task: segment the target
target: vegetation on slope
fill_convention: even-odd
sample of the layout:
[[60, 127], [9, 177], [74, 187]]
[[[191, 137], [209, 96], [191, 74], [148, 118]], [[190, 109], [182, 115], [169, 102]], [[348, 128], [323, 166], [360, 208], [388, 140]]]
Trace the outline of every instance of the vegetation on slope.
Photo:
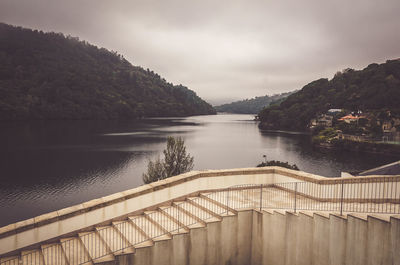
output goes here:
[[21, 28], [0, 23], [0, 120], [35, 119], [122, 119], [155, 116], [182, 116], [208, 114], [214, 114], [215, 110], [192, 91], [181, 85], [173, 85], [152, 71], [131, 65], [123, 56], [72, 37], [57, 33], [44, 33], [40, 31]]
[[371, 64], [364, 69], [357, 71], [350, 68], [336, 74], [332, 80], [320, 79], [312, 82], [303, 87], [300, 91], [291, 95], [279, 104], [268, 107], [259, 113], [260, 123], [260, 128], [296, 130], [305, 130], [311, 119], [320, 113], [326, 113], [330, 108], [345, 109], [356, 111], [360, 110], [364, 112], [383, 111], [388, 110], [397, 117], [400, 113], [400, 60], [390, 60], [382, 64]]
[[272, 104], [280, 101], [288, 96], [294, 92], [288, 92], [286, 93], [278, 94], [270, 96], [266, 95], [267, 96], [256, 97], [251, 99], [247, 99], [217, 106], [214, 108], [219, 112], [237, 113], [242, 114], [256, 114], [260, 112], [264, 108]]

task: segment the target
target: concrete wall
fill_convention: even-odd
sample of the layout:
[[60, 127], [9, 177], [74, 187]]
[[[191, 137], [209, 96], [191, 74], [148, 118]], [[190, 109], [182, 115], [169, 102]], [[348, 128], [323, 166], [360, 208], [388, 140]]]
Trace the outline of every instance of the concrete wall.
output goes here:
[[351, 265], [374, 264], [387, 265], [400, 264], [400, 217], [377, 216], [369, 216], [364, 218], [351, 215], [346, 217], [334, 215], [315, 214], [311, 215], [304, 213], [299, 214], [274, 212], [262, 212], [254, 211], [253, 218], [253, 230], [251, 264], [292, 265], [340, 265], [347, 264]]
[[248, 265], [251, 258], [251, 248], [252, 226], [253, 214], [252, 210], [239, 212], [237, 216], [225, 216], [221, 222], [215, 222], [209, 223], [204, 227], [191, 229], [189, 233], [174, 235], [172, 239], [168, 240], [156, 241], [153, 246], [136, 249], [136, 253], [122, 256], [118, 256], [116, 264], [121, 265], [223, 265]]
[[333, 215], [301, 213], [297, 214], [286, 212], [271, 212], [252, 210], [239, 211], [237, 216], [226, 216], [219, 222], [208, 223], [206, 227], [191, 229], [189, 233], [174, 235], [171, 240], [156, 241], [153, 246], [137, 249], [135, 254], [126, 255], [117, 257], [116, 265], [250, 265], [374, 265], [400, 265], [400, 218], [392, 217], [386, 220], [371, 216], [361, 217], [350, 215], [346, 217]]

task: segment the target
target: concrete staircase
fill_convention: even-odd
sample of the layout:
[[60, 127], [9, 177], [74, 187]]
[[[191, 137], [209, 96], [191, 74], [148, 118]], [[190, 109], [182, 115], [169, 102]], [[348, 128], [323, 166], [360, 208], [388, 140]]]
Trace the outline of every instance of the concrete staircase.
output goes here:
[[34, 249], [21, 251], [19, 255], [1, 258], [0, 265], [75, 265], [114, 264], [117, 257], [121, 255], [134, 254], [138, 248], [152, 247], [157, 241], [168, 240], [177, 234], [188, 233], [190, 229], [204, 227], [209, 223], [214, 222], [220, 222], [223, 216], [232, 216], [236, 214], [236, 211], [227, 207], [223, 204], [206, 196], [206, 194], [202, 194], [196, 197], [188, 197], [181, 201], [174, 201], [169, 205], [163, 206], [151, 211], [145, 211], [139, 215], [128, 216], [125, 220], [110, 222], [108, 225], [98, 226], [89, 231], [81, 232], [69, 237], [62, 237], [51, 243], [42, 244]]
[[[0, 228], [0, 265], [112, 265], [132, 265], [229, 264], [234, 265], [263, 264], [286, 265], [293, 264], [306, 265], [310, 264], [327, 265], [339, 264], [366, 265], [382, 264], [387, 265], [400, 264], [400, 184], [400, 176], [383, 177], [327, 178], [279, 168], [261, 168], [199, 172], [189, 173], [66, 208]], [[351, 214], [357, 212], [366, 214]]]

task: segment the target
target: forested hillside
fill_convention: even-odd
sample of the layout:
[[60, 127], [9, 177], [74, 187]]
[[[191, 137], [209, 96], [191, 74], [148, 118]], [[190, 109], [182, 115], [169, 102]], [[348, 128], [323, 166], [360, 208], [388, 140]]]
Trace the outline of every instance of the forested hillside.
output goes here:
[[159, 116], [182, 116], [208, 114], [214, 114], [215, 110], [192, 91], [181, 85], [173, 85], [152, 71], [133, 65], [116, 52], [111, 52], [103, 48], [99, 48], [77, 38], [66, 36], [60, 33], [46, 33], [0, 23], [0, 120], [39, 119], [120, 119]]
[[286, 93], [278, 94], [270, 96], [266, 95], [266, 96], [257, 97], [234, 102], [227, 104], [220, 105], [215, 107], [216, 110], [220, 112], [238, 113], [243, 114], [256, 114], [260, 112], [264, 108], [268, 106], [272, 103], [279, 102], [279, 101], [293, 93], [294, 92], [288, 92]]
[[320, 79], [312, 82], [303, 87], [300, 91], [291, 95], [278, 105], [270, 106], [259, 113], [260, 123], [260, 128], [299, 130], [304, 130], [311, 119], [320, 113], [326, 113], [330, 108], [341, 109], [346, 109], [352, 111], [356, 111], [360, 110], [364, 112], [373, 111], [384, 111], [388, 110], [396, 116], [400, 115], [400, 59], [395, 60], [390, 60], [382, 64], [371, 64], [363, 70], [359, 70], [347, 69], [337, 73], [331, 80], [325, 79]]

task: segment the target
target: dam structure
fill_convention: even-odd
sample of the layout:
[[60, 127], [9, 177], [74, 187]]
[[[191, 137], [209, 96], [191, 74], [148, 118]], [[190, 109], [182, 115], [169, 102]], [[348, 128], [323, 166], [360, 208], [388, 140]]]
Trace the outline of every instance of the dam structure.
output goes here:
[[278, 167], [264, 167], [221, 170], [194, 171], [39, 216], [0, 228], [0, 265], [150, 265], [226, 265], [270, 264], [275, 265], [307, 264], [322, 265], [345, 264], [354, 265], [375, 264], [400, 265], [400, 175], [329, 178]]

